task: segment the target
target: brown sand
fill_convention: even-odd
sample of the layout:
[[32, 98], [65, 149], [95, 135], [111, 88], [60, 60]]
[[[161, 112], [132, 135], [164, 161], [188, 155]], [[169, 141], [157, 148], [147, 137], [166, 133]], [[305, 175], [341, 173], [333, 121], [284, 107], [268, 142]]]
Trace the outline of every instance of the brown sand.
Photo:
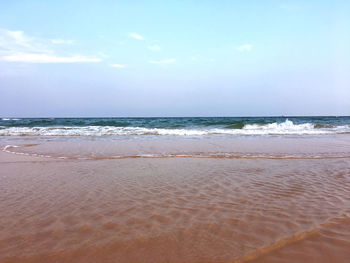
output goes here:
[[[281, 159], [175, 158], [138, 158], [87, 160], [44, 158], [0, 152], [0, 262], [85, 262], [240, 262], [324, 262], [350, 263], [350, 158], [296, 159], [291, 158]], [[54, 153], [52, 147], [36, 148], [40, 154]], [[340, 144], [333, 147], [334, 152], [345, 152]], [[34, 151], [33, 145], [27, 147], [27, 151]], [[57, 156], [60, 148], [56, 144]]]

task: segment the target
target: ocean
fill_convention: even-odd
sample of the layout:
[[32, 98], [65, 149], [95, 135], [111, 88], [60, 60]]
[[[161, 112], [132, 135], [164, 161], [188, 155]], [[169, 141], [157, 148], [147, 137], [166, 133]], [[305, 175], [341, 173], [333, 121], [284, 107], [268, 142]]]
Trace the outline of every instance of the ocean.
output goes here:
[[0, 119], [0, 136], [140, 136], [203, 136], [224, 135], [228, 136], [235, 135], [318, 135], [341, 134], [350, 133], [350, 116], [332, 117], [326, 117], [182, 117], [166, 118], [162, 117], [150, 118], [4, 118]]

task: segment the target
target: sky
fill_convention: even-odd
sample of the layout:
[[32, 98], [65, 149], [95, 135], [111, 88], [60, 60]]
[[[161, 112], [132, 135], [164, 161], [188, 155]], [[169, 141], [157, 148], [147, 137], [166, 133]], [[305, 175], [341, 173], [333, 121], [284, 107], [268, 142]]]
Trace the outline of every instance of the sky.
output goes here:
[[202, 1], [198, 0], [168, 1], [78, 1], [0, 0], [0, 117], [92, 117], [177, 116], [243, 116], [350, 115], [350, 0], [311, 0], [307, 1], [271, 0]]

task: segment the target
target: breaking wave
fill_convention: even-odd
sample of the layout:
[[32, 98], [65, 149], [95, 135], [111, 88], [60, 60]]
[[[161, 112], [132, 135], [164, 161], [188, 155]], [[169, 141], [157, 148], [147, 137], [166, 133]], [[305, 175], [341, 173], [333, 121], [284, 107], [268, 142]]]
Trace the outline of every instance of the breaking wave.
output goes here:
[[329, 125], [321, 125], [309, 123], [295, 124], [291, 121], [287, 119], [286, 121], [280, 123], [258, 124], [246, 124], [241, 127], [233, 126], [235, 127], [217, 128], [163, 128], [129, 127], [101, 126], [84, 126], [80, 127], [76, 126], [25, 127], [10, 127], [0, 126], [0, 136], [135, 136], [139, 135], [182, 136], [193, 136], [224, 135], [316, 135], [339, 134], [345, 134], [350, 133], [350, 125], [341, 125], [337, 126]]

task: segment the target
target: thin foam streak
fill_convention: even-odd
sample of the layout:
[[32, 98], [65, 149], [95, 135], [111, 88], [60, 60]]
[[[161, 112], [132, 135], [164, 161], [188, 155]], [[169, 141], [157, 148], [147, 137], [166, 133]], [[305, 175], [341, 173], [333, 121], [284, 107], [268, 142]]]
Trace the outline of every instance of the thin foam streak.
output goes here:
[[[345, 159], [350, 158], [350, 156], [326, 156], [312, 155], [308, 156], [274, 155], [240, 155], [218, 154], [150, 154], [128, 155], [105, 156], [97, 157], [85, 157], [63, 156], [56, 156], [34, 153], [30, 153], [14, 151], [8, 149], [14, 148], [18, 148], [21, 146], [11, 145], [6, 145], [1, 151], [12, 154], [23, 155], [37, 157], [50, 158], [72, 160], [101, 160], [124, 159], [138, 159], [145, 158], [143, 159], [151, 158], [155, 159], [176, 158], [192, 158], [215, 159], [263, 159], [282, 160], [303, 159], [301, 160], [310, 159]], [[35, 145], [23, 145], [23, 147], [27, 147], [36, 146]]]

